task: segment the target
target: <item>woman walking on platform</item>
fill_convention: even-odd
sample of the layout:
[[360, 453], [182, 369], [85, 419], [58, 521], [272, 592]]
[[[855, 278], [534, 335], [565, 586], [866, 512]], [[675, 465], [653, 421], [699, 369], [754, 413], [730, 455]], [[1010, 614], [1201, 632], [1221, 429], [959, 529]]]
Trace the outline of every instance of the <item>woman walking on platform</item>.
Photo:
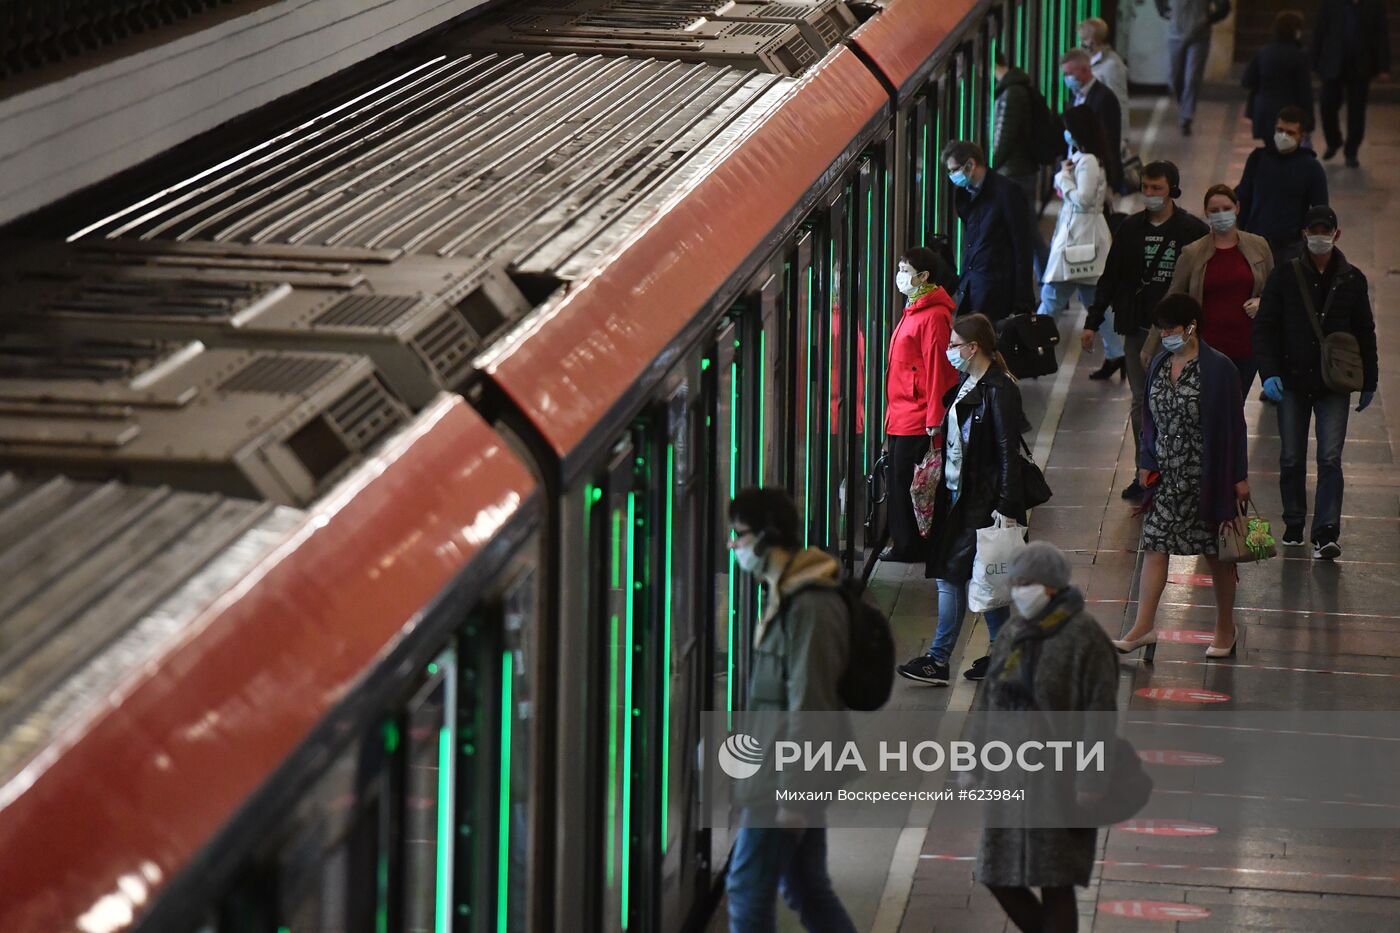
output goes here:
[[1201, 338], [1228, 357], [1238, 370], [1242, 397], [1247, 397], [1257, 372], [1252, 343], [1253, 318], [1257, 314], [1263, 289], [1274, 265], [1271, 247], [1265, 238], [1238, 229], [1239, 202], [1233, 189], [1222, 183], [1207, 190], [1204, 205], [1212, 233], [1185, 246], [1177, 261], [1170, 293], [1187, 293], [1202, 305]]
[[1157, 639], [1155, 616], [1166, 583], [1170, 555], [1204, 555], [1210, 568], [1216, 603], [1215, 633], [1205, 655], [1211, 658], [1233, 656], [1237, 637], [1233, 614], [1236, 580], [1235, 566], [1217, 558], [1217, 529], [1238, 514], [1239, 505], [1249, 499], [1246, 426], [1238, 374], [1230, 359], [1200, 339], [1201, 305], [1188, 294], [1171, 294], [1153, 312], [1164, 350], [1150, 363], [1141, 437], [1139, 481], [1148, 491], [1142, 534], [1143, 556], [1136, 623], [1123, 639], [1113, 643], [1121, 654], [1144, 648], [1146, 660], [1152, 660]]

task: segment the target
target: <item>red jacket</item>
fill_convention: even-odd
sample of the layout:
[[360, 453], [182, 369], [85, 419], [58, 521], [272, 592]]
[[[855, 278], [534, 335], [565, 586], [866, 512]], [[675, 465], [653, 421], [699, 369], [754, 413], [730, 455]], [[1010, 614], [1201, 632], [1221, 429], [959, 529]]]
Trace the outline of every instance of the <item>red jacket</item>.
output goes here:
[[947, 414], [942, 399], [957, 380], [957, 370], [947, 361], [946, 352], [950, 339], [954, 300], [941, 288], [937, 288], [906, 307], [893, 333], [888, 360], [886, 434], [908, 436], [925, 434], [927, 428], [942, 426]]

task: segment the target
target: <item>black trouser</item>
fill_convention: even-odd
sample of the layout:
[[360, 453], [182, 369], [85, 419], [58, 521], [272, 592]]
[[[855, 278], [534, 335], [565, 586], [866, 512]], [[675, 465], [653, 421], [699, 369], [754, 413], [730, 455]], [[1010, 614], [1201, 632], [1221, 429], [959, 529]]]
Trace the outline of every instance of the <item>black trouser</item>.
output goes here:
[[910, 493], [915, 468], [928, 452], [930, 441], [928, 435], [914, 436], [888, 435], [888, 446], [891, 462], [887, 506], [887, 513], [891, 536], [891, 546], [895, 555], [901, 557], [914, 557], [923, 554], [923, 540], [919, 533]]
[[1352, 159], [1358, 154], [1365, 130], [1365, 113], [1369, 91], [1370, 79], [1345, 78], [1323, 79], [1320, 104], [1322, 122], [1327, 148], [1332, 149], [1344, 146], [1340, 125], [1339, 113], [1344, 97], [1347, 111], [1347, 130], [1345, 138], [1345, 155]]

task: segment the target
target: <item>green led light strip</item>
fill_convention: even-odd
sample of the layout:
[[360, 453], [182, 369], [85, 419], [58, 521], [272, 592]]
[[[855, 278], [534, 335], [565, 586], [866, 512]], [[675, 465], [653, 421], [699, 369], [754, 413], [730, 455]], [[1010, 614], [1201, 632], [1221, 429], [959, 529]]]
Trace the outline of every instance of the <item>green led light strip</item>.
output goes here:
[[760, 486], [764, 484], [764, 457], [766, 445], [766, 362], [766, 330], [760, 329], [758, 372], [758, 414], [759, 420], [758, 443], [758, 466], [757, 481]]
[[674, 476], [674, 444], [668, 444], [666, 458], [666, 493], [663, 624], [662, 709], [663, 723], [661, 765], [661, 813], [660, 817], [661, 851], [663, 855], [668, 851], [669, 772], [671, 724], [672, 607], [673, 589], [673, 550], [676, 533], [674, 518], [675, 491]]
[[617, 750], [618, 688], [618, 668], [617, 657], [620, 619], [616, 613], [611, 613], [610, 618], [609, 669], [608, 784], [609, 789], [606, 821], [607, 857], [605, 862], [606, 884], [611, 889], [615, 876], [615, 861], [617, 856], [616, 821], [617, 784], [616, 775]]
[[[733, 549], [727, 549], [728, 559], [728, 637], [726, 651], [728, 672], [726, 685], [727, 691], [727, 710], [730, 715], [731, 726], [734, 706], [735, 655], [734, 638], [736, 623], [736, 564]], [[731, 501], [737, 490], [738, 389], [739, 372], [737, 362], [731, 362], [730, 437], [730, 497]]]
[[[502, 669], [500, 739], [500, 773], [499, 782], [497, 912], [497, 932], [504, 933], [508, 930], [510, 834], [510, 809], [513, 709], [512, 702], [513, 673], [511, 651], [502, 652]], [[441, 930], [446, 931], [451, 928], [442, 925]]]
[[995, 108], [996, 82], [995, 63], [998, 47], [997, 39], [993, 37], [990, 42], [989, 60], [987, 64], [989, 78], [988, 133], [988, 149], [989, 157], [995, 145]]
[[937, 189], [932, 165], [929, 160], [930, 124], [926, 119], [923, 126], [923, 146], [922, 179], [920, 192], [921, 220], [922, 235], [919, 242], [927, 242], [929, 232], [928, 217], [928, 206], [931, 185], [935, 198]]
[[807, 344], [804, 354], [806, 370], [804, 396], [806, 402], [804, 406], [805, 430], [803, 446], [804, 468], [803, 476], [805, 496], [804, 511], [804, 547], [810, 546], [811, 510], [811, 483], [812, 447], [813, 441], [811, 433], [812, 407], [813, 401], [811, 397], [812, 375], [812, 361], [814, 341], [812, 335], [814, 291], [814, 265], [809, 264], [807, 271], [806, 312], [806, 329], [805, 333]]
[[[833, 491], [832, 486], [832, 436], [837, 426], [832, 420], [831, 405], [831, 392], [834, 387], [830, 385], [832, 365], [827, 365], [826, 370], [827, 389], [821, 401], [828, 422], [825, 441], [826, 452], [824, 481], [827, 488], [824, 491], [824, 540], [828, 547], [832, 545], [833, 537], [830, 508], [830, 495]], [[835, 287], [835, 259], [834, 255], [835, 237], [829, 237], [829, 261], [827, 282], [829, 290], [829, 363], [839, 361], [839, 350], [836, 342], [835, 317], [839, 312], [837, 291]]]
[[1021, 4], [1016, 7], [1015, 30], [1015, 43], [1014, 47], [1015, 63], [1017, 67], [1024, 69], [1026, 62], [1026, 50], [1023, 43], [1023, 32], [1024, 8]]
[[632, 770], [633, 719], [638, 712], [633, 709], [634, 653], [634, 610], [636, 597], [635, 532], [635, 512], [636, 492], [628, 492], [627, 521], [630, 534], [627, 558], [627, 575], [628, 585], [625, 615], [625, 652], [624, 701], [625, 729], [623, 739], [623, 795], [622, 834], [623, 848], [621, 894], [621, 925], [624, 930], [628, 928], [630, 919], [630, 875], [632, 847], [631, 830], [632, 798], [631, 794]]
[[[870, 378], [874, 371], [871, 361], [871, 348], [877, 336], [872, 326], [874, 309], [871, 298], [871, 277], [877, 268], [873, 261], [873, 250], [874, 190], [875, 178], [873, 162], [870, 183], [867, 189], [866, 218], [865, 300], [866, 334], [865, 349], [866, 347], [865, 370], [867, 378], [865, 405], [868, 415], [872, 413], [871, 395], [869, 386]], [[863, 472], [869, 473], [869, 444], [863, 443]], [[878, 274], [885, 275], [882, 268]]]
[[[882, 215], [882, 260], [880, 267], [885, 273], [882, 279], [881, 294], [882, 339], [887, 330], [891, 309], [890, 283], [891, 277], [888, 270], [893, 266], [890, 245], [892, 227], [890, 208], [891, 186], [888, 172], [882, 169], [880, 178], [883, 191], [884, 209]], [[885, 393], [878, 388], [873, 394], [880, 408], [880, 416], [876, 424], [883, 427], [886, 404]], [[886, 342], [883, 338], [880, 342], [881, 347], [885, 346]], [[885, 379], [881, 379], [879, 385], [883, 386]], [[877, 356], [877, 361], [883, 357]]]
[[444, 724], [439, 730], [437, 808], [437, 837], [435, 930], [442, 933], [450, 930], [452, 901], [449, 854], [454, 840], [452, 829], [453, 761], [453, 736], [450, 727]]

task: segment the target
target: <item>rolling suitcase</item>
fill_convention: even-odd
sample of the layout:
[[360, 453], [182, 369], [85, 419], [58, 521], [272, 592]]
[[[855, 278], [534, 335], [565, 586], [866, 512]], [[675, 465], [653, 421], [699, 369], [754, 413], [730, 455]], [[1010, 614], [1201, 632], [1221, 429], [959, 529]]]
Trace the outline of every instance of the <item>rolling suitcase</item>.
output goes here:
[[1055, 349], [1061, 339], [1055, 318], [1047, 315], [1020, 314], [1008, 317], [997, 325], [998, 337], [998, 348], [1014, 376], [1019, 379], [1032, 378], [1053, 374], [1059, 369]]

